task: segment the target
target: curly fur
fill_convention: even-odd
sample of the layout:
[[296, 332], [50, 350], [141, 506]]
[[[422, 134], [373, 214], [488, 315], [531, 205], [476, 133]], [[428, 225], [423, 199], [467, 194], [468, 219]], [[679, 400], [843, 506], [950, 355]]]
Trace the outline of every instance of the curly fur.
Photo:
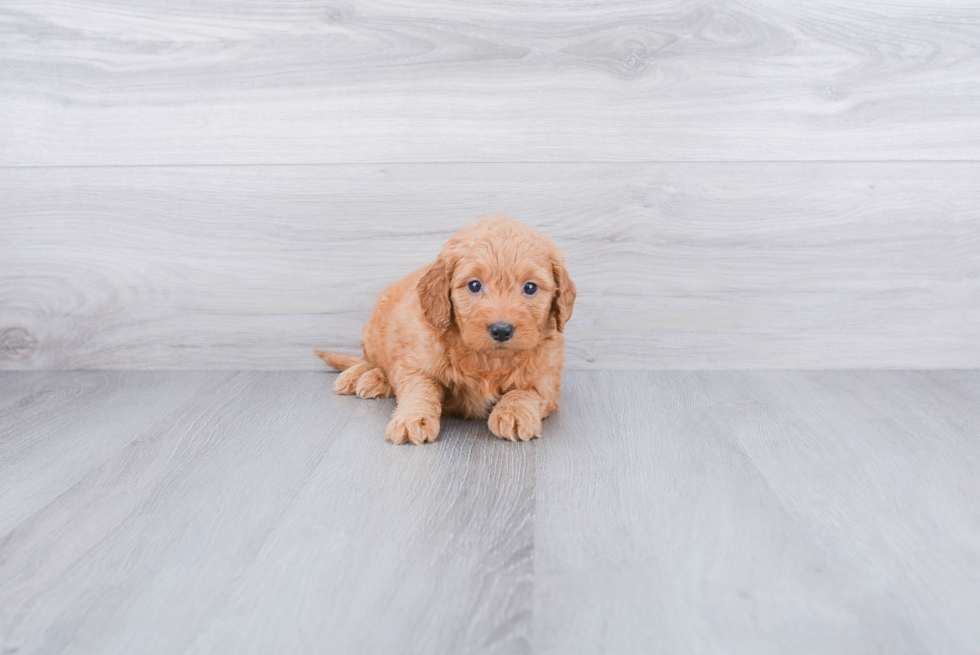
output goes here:
[[[564, 360], [563, 328], [571, 316], [576, 293], [559, 250], [537, 231], [504, 217], [492, 217], [459, 231], [447, 242], [436, 260], [385, 289], [379, 296], [362, 338], [363, 357], [317, 351], [329, 365], [342, 370], [334, 387], [339, 394], [356, 394], [362, 398], [397, 397], [396, 409], [386, 431], [386, 439], [396, 444], [433, 442], [438, 435], [440, 415], [485, 418], [496, 437], [519, 441], [541, 436], [541, 420], [558, 409], [561, 370]], [[497, 321], [514, 325], [514, 338], [502, 343], [493, 340], [487, 329]], [[522, 291], [528, 281], [536, 283], [538, 292], [530, 296]], [[481, 281], [482, 290], [475, 294], [466, 286], [473, 280]]]

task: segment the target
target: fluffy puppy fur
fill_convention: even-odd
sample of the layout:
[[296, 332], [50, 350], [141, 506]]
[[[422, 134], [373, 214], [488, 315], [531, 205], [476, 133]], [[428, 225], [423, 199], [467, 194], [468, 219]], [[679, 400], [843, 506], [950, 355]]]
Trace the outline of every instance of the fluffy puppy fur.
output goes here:
[[[563, 330], [572, 313], [576, 290], [566, 271], [561, 252], [539, 232], [504, 217], [492, 217], [459, 231], [447, 242], [436, 260], [382, 291], [362, 335], [363, 357], [317, 351], [324, 361], [341, 371], [334, 388], [340, 394], [356, 394], [363, 398], [397, 397], [397, 405], [384, 437], [395, 444], [432, 442], [438, 437], [441, 415], [457, 415], [467, 418], [488, 418], [489, 429], [499, 438], [524, 441], [541, 435], [542, 419], [557, 410], [564, 353]], [[499, 325], [513, 326], [512, 337], [502, 341]], [[491, 326], [498, 326], [495, 339], [491, 334]]]

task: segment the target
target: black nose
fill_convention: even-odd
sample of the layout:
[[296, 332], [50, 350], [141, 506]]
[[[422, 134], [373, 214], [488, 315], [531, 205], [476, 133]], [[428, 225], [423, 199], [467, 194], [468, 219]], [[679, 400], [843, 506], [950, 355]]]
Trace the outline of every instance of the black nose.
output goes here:
[[514, 331], [514, 327], [512, 324], [504, 323], [494, 323], [488, 329], [490, 334], [493, 339], [499, 342], [504, 342], [509, 340], [513, 337]]

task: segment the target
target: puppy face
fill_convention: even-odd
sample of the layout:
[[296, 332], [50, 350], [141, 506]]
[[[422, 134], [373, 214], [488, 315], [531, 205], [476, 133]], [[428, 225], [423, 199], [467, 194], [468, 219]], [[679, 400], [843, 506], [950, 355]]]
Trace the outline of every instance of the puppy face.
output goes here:
[[516, 351], [532, 349], [552, 330], [561, 331], [570, 316], [575, 296], [575, 288], [565, 270], [561, 253], [541, 234], [525, 226], [505, 218], [492, 218], [459, 232], [447, 243], [438, 259], [419, 283], [419, 294], [427, 320], [439, 329], [455, 329], [463, 343], [474, 351]]

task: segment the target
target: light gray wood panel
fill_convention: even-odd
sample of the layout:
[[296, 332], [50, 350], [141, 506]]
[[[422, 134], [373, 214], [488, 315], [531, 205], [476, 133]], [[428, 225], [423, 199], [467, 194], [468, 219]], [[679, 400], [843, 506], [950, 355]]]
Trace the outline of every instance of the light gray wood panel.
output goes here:
[[[881, 651], [972, 653], [980, 649], [980, 631], [970, 627], [980, 615], [980, 568], [964, 563], [980, 554], [980, 486], [978, 448], [980, 441], [980, 373], [846, 372], [823, 372], [805, 376], [777, 373], [765, 376], [732, 375], [732, 379], [705, 377], [735, 437], [792, 517], [823, 550], [834, 549], [837, 561], [849, 576], [860, 577], [870, 589], [902, 588], [894, 598], [870, 598], [856, 595], [849, 599], [852, 609], [863, 616], [868, 629], [892, 636], [893, 642], [879, 640]], [[968, 379], [972, 390], [966, 394], [951, 382]]]
[[[383, 441], [383, 428], [393, 402], [336, 397], [331, 390], [333, 374], [132, 373], [63, 373], [34, 381], [38, 393], [70, 384], [78, 401], [66, 410], [48, 395], [23, 413], [46, 411], [74, 424], [102, 418], [106, 432], [121, 431], [118, 405], [146, 415], [145, 425], [129, 425], [130, 443], [94, 470], [80, 463], [75, 471], [58, 471], [60, 479], [73, 483], [27, 519], [0, 533], [0, 645], [18, 653], [330, 652], [386, 652], [521, 653], [529, 646], [533, 451], [493, 439], [484, 425], [448, 422], [441, 442], [432, 448], [398, 449]], [[43, 448], [50, 436], [21, 413], [0, 417], [0, 425]], [[163, 426], [154, 418], [175, 401], [173, 389], [199, 387], [204, 379], [210, 388], [182, 399], [182, 409]], [[43, 461], [12, 462], [20, 480], [41, 472]], [[18, 495], [0, 494], [0, 512], [16, 511]], [[86, 444], [93, 436], [67, 427], [65, 437]]]
[[404, 162], [449, 161], [655, 161], [678, 160], [963, 159], [980, 157], [980, 18], [972, 1], [891, 0], [859, 5], [837, 1], [716, 3], [687, 0], [544, 3], [415, 1], [291, 2], [25, 0], [6, 0], [0, 10], [4, 36], [0, 43], [0, 161], [1, 165]]
[[[980, 371], [904, 372], [779, 372], [578, 372], [567, 374], [562, 410], [546, 420], [543, 439], [520, 445], [493, 439], [483, 422], [447, 421], [440, 442], [422, 447], [393, 447], [380, 437], [393, 401], [365, 401], [331, 394], [332, 373], [144, 372], [2, 373], [0, 389], [19, 386], [36, 400], [0, 414], [0, 447], [28, 443], [36, 452], [68, 449], [74, 466], [48, 467], [47, 457], [0, 459], [19, 483], [0, 492], [0, 517], [15, 513], [34, 474], [61, 488], [27, 516], [0, 529], [0, 647], [16, 653], [437, 652], [466, 653], [974, 653], [979, 646], [980, 520]], [[132, 438], [94, 467], [82, 448], [125, 432]]]
[[534, 448], [517, 448], [492, 436], [484, 423], [445, 419], [437, 447], [396, 448], [381, 438], [394, 401], [369, 402], [346, 398], [358, 408], [337, 437], [329, 455], [317, 469], [245, 573], [190, 647], [189, 653], [248, 652], [262, 654], [282, 649], [283, 632], [303, 625], [302, 649], [318, 648], [340, 653], [484, 653], [517, 654], [529, 652], [531, 627]]
[[445, 238], [480, 214], [503, 212], [541, 229], [563, 248], [580, 293], [567, 333], [571, 368], [618, 369], [678, 368], [979, 367], [980, 358], [980, 163], [692, 163], [686, 164], [449, 165], [47, 169], [0, 169], [5, 205], [0, 224], [0, 367], [10, 369], [146, 368], [320, 369], [313, 348], [354, 351], [376, 294], [388, 284], [434, 258]]
[[535, 653], [667, 653], [690, 652], [761, 653], [974, 653], [980, 644], [977, 552], [980, 547], [980, 451], [979, 372], [961, 373], [836, 372], [582, 373], [568, 376], [562, 408], [537, 446], [535, 500]]
[[[0, 403], [0, 494], [0, 534], [6, 534], [21, 522], [52, 502], [92, 471], [98, 469], [132, 443], [134, 430], [143, 429], [149, 437], [167, 428], [174, 415], [194, 396], [209, 391], [207, 381], [228, 376], [191, 373], [179, 379], [141, 376], [122, 377], [100, 373], [73, 373], [61, 377], [13, 376], [21, 390], [15, 403], [7, 404], [6, 393]], [[150, 403], [136, 401], [150, 399]]]

